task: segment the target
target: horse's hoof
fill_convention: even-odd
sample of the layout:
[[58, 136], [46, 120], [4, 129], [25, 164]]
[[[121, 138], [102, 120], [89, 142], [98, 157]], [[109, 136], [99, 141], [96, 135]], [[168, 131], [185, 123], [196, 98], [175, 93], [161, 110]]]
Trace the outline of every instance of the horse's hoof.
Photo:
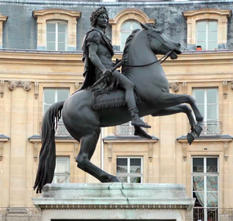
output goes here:
[[116, 176], [110, 175], [102, 175], [100, 178], [101, 182], [106, 183], [116, 182], [120, 182], [120, 181]]
[[112, 176], [111, 179], [110, 183], [111, 182], [120, 182], [120, 181], [116, 176]]
[[196, 136], [199, 137], [202, 131], [202, 126], [201, 128], [200, 124], [196, 124], [198, 125], [195, 125], [192, 131], [196, 133], [194, 134], [198, 135]]
[[135, 136], [139, 136], [147, 139], [152, 139], [152, 136], [151, 136], [147, 133], [141, 128], [137, 126], [135, 126], [135, 130], [134, 134]]
[[190, 145], [191, 145], [195, 138], [193, 134], [192, 133], [188, 133], [187, 136], [187, 140]]

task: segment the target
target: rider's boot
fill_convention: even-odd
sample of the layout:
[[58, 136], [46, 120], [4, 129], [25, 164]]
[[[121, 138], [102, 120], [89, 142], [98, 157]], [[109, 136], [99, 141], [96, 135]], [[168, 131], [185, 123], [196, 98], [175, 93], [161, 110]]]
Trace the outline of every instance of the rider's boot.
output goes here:
[[148, 139], [152, 139], [152, 136], [150, 135], [140, 127], [136, 126], [134, 126], [135, 132], [134, 130], [134, 135], [137, 136], [138, 136]]
[[143, 121], [141, 120], [138, 114], [138, 112], [137, 108], [134, 108], [130, 110], [131, 118], [131, 123], [133, 126], [137, 126], [147, 128], [151, 128], [151, 126], [147, 124]]

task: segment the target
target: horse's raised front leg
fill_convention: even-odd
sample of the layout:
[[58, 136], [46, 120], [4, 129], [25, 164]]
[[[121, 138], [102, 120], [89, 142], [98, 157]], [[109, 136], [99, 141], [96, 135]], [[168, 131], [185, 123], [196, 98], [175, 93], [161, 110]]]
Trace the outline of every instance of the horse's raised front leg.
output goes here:
[[81, 138], [81, 146], [80, 151], [78, 155], [76, 160], [79, 168], [90, 174], [102, 182], [119, 182], [118, 178], [117, 177], [107, 173], [96, 166], [90, 162], [90, 160], [95, 150], [96, 146], [99, 136], [100, 132], [100, 128], [97, 129], [92, 132], [92, 133], [85, 136]]
[[195, 116], [197, 122], [201, 123], [203, 120], [203, 118], [199, 110], [196, 105], [194, 98], [193, 98], [189, 95], [180, 95], [168, 93], [164, 93], [160, 96], [159, 101], [160, 103], [164, 108], [174, 106], [179, 104], [186, 103], [190, 104], [190, 106], [191, 106]]
[[187, 136], [187, 140], [189, 144], [191, 144], [197, 135], [198, 136], [199, 136], [202, 129], [202, 128], [195, 123], [195, 120], [192, 114], [192, 110], [186, 105], [176, 105], [176, 106], [165, 108], [157, 112], [152, 114], [152, 116], [164, 116], [179, 113], [183, 112], [184, 113], [187, 115], [191, 128], [191, 133], [188, 133]]

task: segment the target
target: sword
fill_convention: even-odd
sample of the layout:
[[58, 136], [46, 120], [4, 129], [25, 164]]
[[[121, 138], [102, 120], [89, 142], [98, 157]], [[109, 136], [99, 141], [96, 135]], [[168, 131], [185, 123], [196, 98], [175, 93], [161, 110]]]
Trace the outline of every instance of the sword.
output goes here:
[[[123, 61], [121, 60], [119, 60], [113, 67], [111, 70], [111, 72], [115, 71], [116, 69], [122, 65]], [[91, 87], [94, 87], [104, 80], [104, 79], [108, 76], [104, 75], [96, 81]]]

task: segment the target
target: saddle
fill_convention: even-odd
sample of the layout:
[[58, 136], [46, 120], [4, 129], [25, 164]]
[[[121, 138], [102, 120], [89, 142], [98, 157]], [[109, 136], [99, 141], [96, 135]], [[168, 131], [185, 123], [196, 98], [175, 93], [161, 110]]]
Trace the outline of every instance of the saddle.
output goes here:
[[[126, 101], [125, 100], [125, 93], [123, 90], [117, 89], [118, 90], [113, 90], [106, 93], [94, 95], [94, 101], [92, 107], [93, 110], [102, 110], [108, 108], [123, 107], [127, 105]], [[139, 97], [135, 94], [136, 103], [139, 103], [140, 101]]]

